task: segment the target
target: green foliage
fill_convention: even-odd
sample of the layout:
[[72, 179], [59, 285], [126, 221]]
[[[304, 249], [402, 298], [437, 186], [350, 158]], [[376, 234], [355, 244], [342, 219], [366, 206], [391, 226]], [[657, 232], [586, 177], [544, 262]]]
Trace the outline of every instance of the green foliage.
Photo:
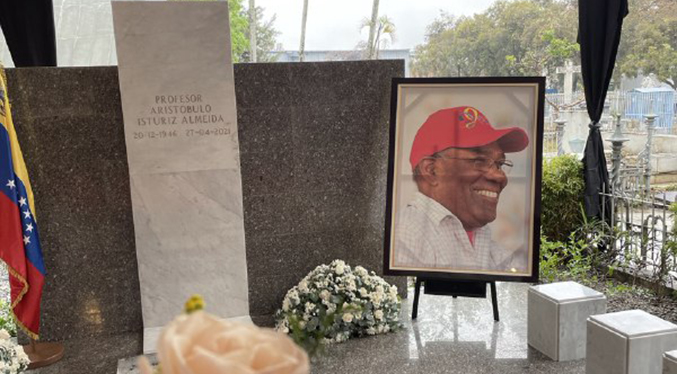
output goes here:
[[542, 234], [553, 241], [564, 241], [584, 223], [584, 217], [581, 213], [581, 205], [583, 201], [584, 184], [582, 163], [573, 155], [566, 155], [556, 157], [544, 163], [542, 177], [541, 202], [541, 214]]
[[669, 209], [673, 222], [670, 233], [664, 243], [660, 253], [660, 263], [661, 265], [658, 273], [659, 281], [664, 281], [670, 278], [669, 272], [677, 270], [677, 264], [674, 259], [677, 259], [677, 223], [676, 219], [677, 211], [677, 202], [670, 204]]
[[616, 283], [610, 280], [606, 282], [605, 295], [610, 298], [617, 296], [621, 294], [633, 293], [637, 294], [642, 293], [646, 293], [646, 290], [638, 286], [634, 285], [630, 285], [623, 283]]
[[624, 21], [623, 32], [618, 52], [616, 77], [622, 74], [634, 77], [640, 74], [647, 75], [653, 72], [660, 81], [668, 84], [673, 88], [677, 88], [675, 80], [677, 76], [677, 2], [673, 0], [629, 0], [630, 13]]
[[[455, 76], [546, 75], [550, 78], [549, 85], [553, 87], [562, 86], [561, 76], [555, 75], [555, 68], [564, 64], [567, 59], [579, 61], [579, 47], [576, 41], [578, 29], [578, 0], [499, 0], [484, 12], [468, 17], [456, 17], [444, 12], [427, 27], [425, 42], [416, 47], [411, 72], [416, 76]], [[614, 71], [616, 81], [623, 74], [632, 77], [654, 73], [658, 79], [676, 89], [677, 71], [677, 0], [629, 0], [630, 13], [625, 19], [617, 59], [617, 67]]]
[[[257, 57], [257, 62], [275, 62], [276, 56], [268, 53], [276, 49], [277, 39], [280, 33], [274, 26], [276, 19], [276, 14], [267, 20], [264, 17], [264, 8], [257, 6], [256, 9], [256, 35]], [[250, 28], [247, 26], [245, 33], [245, 37], [247, 40], [247, 51], [240, 56], [240, 62], [250, 62], [249, 44], [250, 34]]]
[[232, 61], [235, 63], [240, 62], [242, 55], [249, 50], [249, 38], [245, 35], [248, 31], [249, 27], [248, 15], [243, 6], [243, 0], [228, 0], [231, 35]]
[[582, 209], [579, 213], [583, 217], [582, 224], [563, 241], [549, 241], [545, 236], [541, 235], [539, 270], [540, 268], [540, 279], [545, 282], [553, 282], [559, 280], [574, 280], [586, 284], [597, 282], [597, 275], [591, 275], [597, 273], [597, 269], [607, 266], [614, 266], [616, 255], [610, 249], [605, 247], [614, 240], [615, 236], [604, 221], [594, 220], [588, 221]]
[[[387, 15], [383, 15], [376, 20], [374, 40], [372, 45], [368, 45], [368, 41], [359, 44], [357, 48], [363, 48], [365, 51], [365, 57], [372, 56], [376, 59], [378, 59], [380, 50], [387, 48], [388, 45], [396, 41], [396, 28], [393, 22]], [[364, 18], [360, 26], [360, 30], [365, 28], [370, 29], [372, 25], [371, 19]]]
[[535, 1], [525, 0], [507, 1], [498, 1], [485, 12], [469, 17], [458, 18], [444, 13], [427, 28], [426, 40], [424, 44], [417, 46], [412, 67], [413, 74], [420, 76], [470, 76], [493, 75], [541, 75], [545, 71], [554, 74], [556, 66], [562, 65], [565, 59], [574, 58], [578, 55], [578, 48], [575, 41], [577, 17], [575, 4], [571, 1]]

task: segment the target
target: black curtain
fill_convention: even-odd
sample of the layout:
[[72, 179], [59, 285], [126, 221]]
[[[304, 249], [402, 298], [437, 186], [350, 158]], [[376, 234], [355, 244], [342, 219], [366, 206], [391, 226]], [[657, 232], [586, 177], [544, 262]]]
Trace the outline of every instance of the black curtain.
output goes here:
[[[602, 218], [602, 205], [599, 193], [604, 188], [608, 193], [609, 189], [609, 180], [603, 143], [598, 124], [602, 114], [607, 91], [612, 75], [621, 34], [623, 19], [628, 13], [628, 0], [579, 0], [579, 30], [578, 39], [581, 49], [581, 62], [587, 109], [591, 122], [583, 160], [585, 176], [585, 209], [588, 216]], [[607, 208], [605, 213], [610, 212]]]
[[11, 54], [15, 67], [43, 66], [56, 66], [56, 42], [52, 0], [0, 0], [0, 25]]

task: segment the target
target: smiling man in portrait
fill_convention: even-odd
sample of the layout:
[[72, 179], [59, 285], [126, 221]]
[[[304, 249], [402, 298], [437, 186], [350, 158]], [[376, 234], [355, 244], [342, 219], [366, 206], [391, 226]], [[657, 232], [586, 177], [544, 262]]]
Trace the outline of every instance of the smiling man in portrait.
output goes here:
[[394, 264], [401, 267], [464, 270], [506, 271], [510, 272], [523, 271], [527, 266], [525, 256], [506, 250], [492, 238], [491, 230], [487, 225], [497, 218], [497, 207], [503, 190], [509, 182], [509, 173], [513, 163], [505, 157], [511, 153], [523, 151], [529, 144], [527, 133], [519, 127], [495, 129], [481, 111], [468, 105], [438, 110], [430, 115], [418, 130], [414, 138], [409, 159], [418, 191], [413, 198], [400, 213], [396, 228], [395, 258]]

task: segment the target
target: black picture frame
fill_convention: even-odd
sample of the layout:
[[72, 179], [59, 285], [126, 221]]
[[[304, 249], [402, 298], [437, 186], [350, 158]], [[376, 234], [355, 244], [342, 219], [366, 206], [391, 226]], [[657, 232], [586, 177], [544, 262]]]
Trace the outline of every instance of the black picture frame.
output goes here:
[[[545, 77], [465, 77], [461, 78], [393, 78], [392, 83], [390, 125], [389, 156], [387, 183], [385, 226], [384, 274], [398, 276], [414, 276], [432, 279], [495, 281], [537, 282], [539, 272], [540, 238], [540, 204], [543, 140], [543, 123], [545, 95]], [[414, 92], [416, 88], [426, 89], [430, 87], [430, 94], [423, 93], [410, 100], [409, 105], [423, 105], [427, 100], [431, 102], [426, 107], [435, 108], [438, 103], [454, 102], [450, 105], [441, 105], [438, 109], [460, 106], [476, 106], [482, 113], [491, 112], [492, 100], [499, 100], [501, 95], [506, 96], [501, 103], [494, 101], [496, 107], [508, 107], [514, 103], [516, 113], [527, 108], [528, 112], [524, 116], [531, 119], [523, 128], [529, 139], [525, 157], [528, 172], [524, 184], [528, 181], [529, 190], [527, 202], [529, 206], [524, 207], [525, 217], [528, 222], [521, 237], [525, 239], [527, 267], [521, 270], [499, 271], [492, 269], [455, 269], [447, 267], [424, 266], [409, 266], [397, 264], [394, 257], [398, 252], [396, 235], [399, 233], [396, 227], [397, 215], [402, 209], [404, 198], [395, 193], [404, 181], [402, 173], [405, 156], [412, 148], [405, 149], [403, 131], [406, 126], [419, 126], [424, 122], [408, 123], [401, 115], [405, 91]], [[524, 105], [525, 91], [529, 97], [528, 105]], [[487, 114], [486, 117], [495, 129], [491, 116]], [[450, 98], [444, 98], [445, 90], [449, 90]], [[509, 94], [511, 86], [515, 88], [516, 94]], [[525, 250], [525, 248], [517, 248], [514, 253]], [[463, 95], [465, 88], [469, 92], [467, 96]], [[486, 90], [486, 95], [481, 95], [482, 90]], [[476, 89], [470, 95], [471, 87]], [[464, 101], [464, 97], [473, 98]], [[410, 135], [414, 130], [408, 129]]]

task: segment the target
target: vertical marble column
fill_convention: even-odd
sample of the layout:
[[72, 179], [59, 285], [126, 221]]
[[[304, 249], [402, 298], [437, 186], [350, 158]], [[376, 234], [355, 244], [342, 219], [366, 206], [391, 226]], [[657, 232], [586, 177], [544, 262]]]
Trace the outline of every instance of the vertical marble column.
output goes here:
[[196, 293], [204, 296], [209, 311], [224, 318], [241, 317], [248, 318], [248, 295], [237, 124], [227, 2], [116, 2], [112, 3], [114, 20], [120, 85], [129, 168], [144, 329], [144, 352], [154, 351], [156, 338], [162, 327], [180, 313], [187, 298]]

